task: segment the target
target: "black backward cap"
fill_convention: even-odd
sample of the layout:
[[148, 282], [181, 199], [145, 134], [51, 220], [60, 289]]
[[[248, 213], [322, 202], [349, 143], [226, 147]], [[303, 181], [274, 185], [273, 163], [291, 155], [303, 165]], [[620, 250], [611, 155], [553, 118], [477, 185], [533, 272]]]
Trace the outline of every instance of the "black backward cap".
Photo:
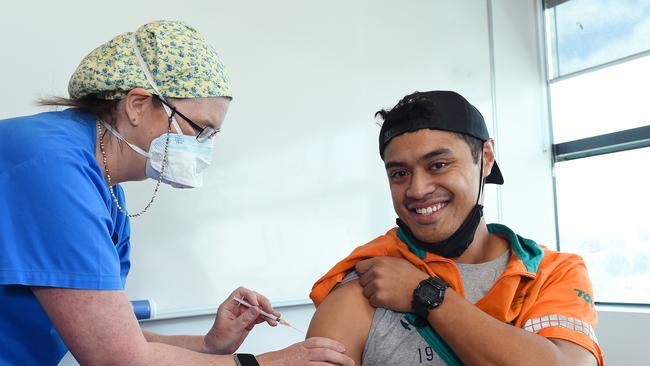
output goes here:
[[[391, 139], [404, 133], [425, 129], [441, 130], [465, 134], [476, 138], [484, 142], [489, 139], [489, 134], [483, 117], [480, 112], [461, 95], [452, 91], [431, 91], [427, 92], [417, 92], [407, 96], [394, 108], [401, 108], [414, 101], [423, 100], [429, 101], [433, 107], [424, 116], [420, 114], [417, 118], [395, 123], [391, 118], [391, 111], [386, 116], [379, 135], [379, 146], [380, 154], [383, 160], [385, 149]], [[485, 183], [503, 184], [504, 182], [500, 169], [495, 161], [490, 174], [486, 179]]]

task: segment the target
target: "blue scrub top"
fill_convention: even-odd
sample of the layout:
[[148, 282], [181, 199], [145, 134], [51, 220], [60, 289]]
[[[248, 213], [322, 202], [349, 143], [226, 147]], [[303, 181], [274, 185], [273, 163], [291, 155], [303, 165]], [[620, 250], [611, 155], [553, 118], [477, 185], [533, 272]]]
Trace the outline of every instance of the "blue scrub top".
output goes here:
[[[95, 157], [96, 122], [94, 117], [74, 109], [52, 112], [0, 121], [0, 365], [56, 365], [68, 351], [29, 286], [40, 286], [100, 290], [123, 290], [130, 265], [130, 226], [128, 217], [117, 210]], [[114, 191], [124, 208], [124, 192], [117, 184]]]

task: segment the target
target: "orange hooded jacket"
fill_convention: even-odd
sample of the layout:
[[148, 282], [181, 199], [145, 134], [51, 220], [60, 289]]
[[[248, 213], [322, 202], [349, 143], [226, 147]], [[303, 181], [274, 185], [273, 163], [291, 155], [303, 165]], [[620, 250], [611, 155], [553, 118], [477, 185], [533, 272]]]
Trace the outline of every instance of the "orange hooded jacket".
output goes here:
[[[577, 255], [553, 251], [539, 245], [535, 242], [517, 235], [506, 226], [497, 224], [488, 224], [489, 232], [504, 237], [511, 245], [511, 257], [504, 271], [486, 295], [475, 304], [481, 310], [499, 320], [541, 335], [548, 338], [555, 338], [570, 341], [583, 347], [593, 353], [600, 365], [603, 365], [603, 357], [593, 329], [598, 318], [594, 307], [592, 288], [584, 261]], [[439, 277], [451, 286], [455, 291], [464, 296], [462, 277], [454, 261], [431, 253], [418, 253], [416, 247], [411, 250], [408, 244], [400, 239], [397, 228], [393, 228], [383, 235], [362, 246], [356, 248], [349, 256], [338, 263], [314, 284], [310, 296], [317, 307], [330, 292], [359, 261], [380, 256], [388, 256], [404, 258], [429, 275]]]

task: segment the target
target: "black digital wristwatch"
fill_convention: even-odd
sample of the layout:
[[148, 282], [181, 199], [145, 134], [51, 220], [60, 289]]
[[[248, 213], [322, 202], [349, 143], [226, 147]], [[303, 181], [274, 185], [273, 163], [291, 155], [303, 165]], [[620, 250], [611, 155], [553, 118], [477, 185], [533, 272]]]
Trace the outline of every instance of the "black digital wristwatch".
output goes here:
[[419, 283], [413, 293], [412, 306], [416, 314], [422, 318], [427, 319], [430, 311], [435, 308], [441, 305], [444, 299], [445, 291], [450, 286], [438, 277], [429, 277]]

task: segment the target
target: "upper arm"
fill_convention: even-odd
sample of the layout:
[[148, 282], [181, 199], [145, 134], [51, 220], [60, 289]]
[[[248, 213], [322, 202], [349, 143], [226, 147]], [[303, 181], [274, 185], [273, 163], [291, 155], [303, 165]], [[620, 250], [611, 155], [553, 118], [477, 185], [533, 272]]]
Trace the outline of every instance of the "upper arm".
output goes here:
[[576, 344], [572, 342], [559, 339], [550, 339], [551, 342], [555, 344], [557, 348], [561, 355], [561, 358], [567, 361], [566, 364], [570, 365], [581, 366], [597, 366], [598, 362], [595, 356], [589, 351], [583, 347]]
[[147, 344], [129, 303], [123, 291], [108, 291], [71, 289], [44, 287], [33, 287], [32, 290], [53, 323], [58, 333], [80, 364], [100, 365], [104, 364], [117, 365], [137, 365], [146, 353]]
[[307, 338], [315, 336], [326, 337], [341, 342], [346, 347], [346, 354], [354, 360], [356, 365], [360, 365], [363, 352], [375, 310], [363, 295], [362, 290], [357, 279], [339, 286], [329, 294], [317, 309], [311, 322], [307, 334]]

